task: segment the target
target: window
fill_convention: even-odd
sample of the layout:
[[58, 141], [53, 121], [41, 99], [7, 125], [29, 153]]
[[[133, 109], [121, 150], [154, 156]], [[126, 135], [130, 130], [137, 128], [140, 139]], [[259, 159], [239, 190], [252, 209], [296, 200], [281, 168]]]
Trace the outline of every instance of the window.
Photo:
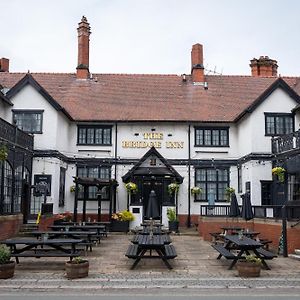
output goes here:
[[227, 128], [206, 128], [200, 127], [202, 128], [195, 128], [195, 146], [200, 146], [219, 147], [228, 147], [229, 145], [229, 129]]
[[[89, 177], [101, 179], [110, 179], [111, 175], [111, 168], [109, 167], [102, 167], [94, 166], [96, 167], [90, 166], [92, 167], [78, 167], [77, 170], [77, 176], [80, 177]], [[88, 200], [93, 200], [91, 199], [97, 200], [97, 195], [99, 192], [96, 186], [90, 186], [88, 189]], [[109, 200], [109, 192], [106, 186], [101, 191], [102, 200], [103, 199]], [[84, 193], [83, 188], [80, 184], [79, 188], [78, 199], [83, 199], [84, 197]]]
[[27, 110], [29, 111], [19, 110], [13, 110], [13, 120], [18, 128], [26, 132], [31, 133], [42, 133], [42, 127], [43, 111], [39, 110], [40, 111]]
[[227, 169], [202, 168], [201, 168], [202, 169], [196, 169], [195, 177], [196, 185], [202, 189], [202, 193], [196, 196], [195, 201], [208, 201], [209, 198], [213, 201], [226, 201], [225, 190], [229, 185], [229, 170]]
[[270, 136], [288, 134], [293, 132], [294, 130], [294, 115], [292, 114], [283, 114], [265, 113], [265, 135]]
[[103, 126], [78, 126], [78, 144], [81, 145], [111, 145], [111, 126], [107, 127]]

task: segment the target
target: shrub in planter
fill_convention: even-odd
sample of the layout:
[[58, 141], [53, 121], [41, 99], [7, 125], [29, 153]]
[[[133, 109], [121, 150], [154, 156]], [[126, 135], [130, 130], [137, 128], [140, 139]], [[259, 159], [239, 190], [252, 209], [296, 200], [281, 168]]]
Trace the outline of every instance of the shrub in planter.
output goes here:
[[83, 259], [80, 257], [76, 257], [71, 261], [65, 262], [66, 276], [69, 279], [83, 278], [88, 276], [89, 268], [89, 263], [88, 261]]
[[177, 219], [175, 208], [168, 208], [167, 211], [167, 216], [169, 223], [169, 230], [171, 231], [178, 232], [178, 228], [179, 224], [178, 217]]
[[11, 261], [11, 255], [10, 251], [8, 247], [3, 245], [0, 245], [0, 279], [6, 279], [10, 278], [14, 276], [15, 265], [15, 261]]
[[112, 214], [111, 219], [111, 231], [116, 232], [120, 231], [121, 232], [128, 232], [129, 230], [129, 222], [134, 220], [134, 216], [131, 212], [127, 210], [123, 210], [123, 211]]

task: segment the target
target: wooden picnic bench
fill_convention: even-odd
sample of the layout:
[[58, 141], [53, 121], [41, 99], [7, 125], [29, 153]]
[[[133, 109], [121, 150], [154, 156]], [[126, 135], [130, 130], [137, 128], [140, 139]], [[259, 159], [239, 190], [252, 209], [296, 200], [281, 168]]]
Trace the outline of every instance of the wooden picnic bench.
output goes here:
[[28, 238], [24, 239], [18, 238], [13, 239], [8, 239], [1, 242], [1, 244], [6, 244], [9, 248], [10, 246], [11, 256], [16, 258], [16, 262], [19, 263], [19, 257], [33, 257], [37, 258], [46, 257], [69, 257], [71, 261], [73, 257], [80, 256], [82, 252], [75, 248], [79, 244], [83, 242], [83, 240], [77, 239], [44, 239]]
[[215, 250], [219, 252], [219, 256], [216, 258], [219, 259], [223, 256], [224, 257], [227, 259], [235, 259], [236, 257], [236, 255], [235, 255], [223, 246], [219, 244], [215, 244], [211, 245]]
[[[166, 266], [170, 269], [172, 269], [172, 267], [168, 261], [170, 259], [174, 259], [177, 255], [174, 245], [166, 244], [166, 240], [165, 235], [137, 235], [137, 238], [134, 239], [134, 244], [130, 244], [125, 254], [128, 258], [135, 259], [135, 261], [132, 266], [131, 269], [135, 268], [141, 259], [146, 258], [158, 258], [162, 259]], [[154, 250], [158, 255], [152, 255]], [[149, 251], [149, 256], [144, 254]]]

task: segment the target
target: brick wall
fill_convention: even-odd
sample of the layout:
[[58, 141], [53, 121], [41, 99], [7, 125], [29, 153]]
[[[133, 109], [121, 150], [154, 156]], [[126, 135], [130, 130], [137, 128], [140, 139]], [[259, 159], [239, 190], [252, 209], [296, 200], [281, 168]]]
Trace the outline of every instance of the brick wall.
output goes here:
[[[272, 242], [269, 246], [271, 250], [277, 252], [280, 236], [281, 236], [282, 224], [281, 220], [267, 219], [262, 219], [256, 218], [247, 222], [245, 220], [238, 218], [205, 217], [201, 216], [203, 217], [198, 217], [198, 231], [200, 235], [203, 239], [207, 241], [211, 241], [211, 237], [210, 232], [221, 232], [220, 227], [227, 226], [235, 226], [247, 228], [254, 231], [260, 232], [259, 237], [261, 238], [265, 238], [272, 241]], [[291, 228], [292, 223], [288, 223], [287, 228], [287, 233], [288, 253], [294, 253], [295, 249], [300, 249], [300, 225], [293, 228]]]
[[0, 216], [0, 240], [2, 240], [13, 237], [14, 236], [19, 232], [20, 228], [23, 223], [23, 215], [21, 214], [17, 214], [19, 215], [12, 215], [4, 216]]

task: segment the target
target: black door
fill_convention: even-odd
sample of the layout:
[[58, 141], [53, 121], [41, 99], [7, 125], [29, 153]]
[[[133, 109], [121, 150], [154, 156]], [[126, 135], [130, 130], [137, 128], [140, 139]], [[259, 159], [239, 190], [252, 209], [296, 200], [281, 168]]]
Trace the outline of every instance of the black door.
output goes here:
[[144, 209], [144, 216], [148, 205], [149, 197], [151, 190], [154, 190], [156, 194], [157, 204], [158, 208], [159, 206], [159, 211], [161, 214], [161, 207], [163, 200], [163, 180], [161, 179], [154, 179], [148, 178], [150, 179], [144, 179], [142, 182], [142, 201]]
[[272, 205], [272, 181], [261, 181], [261, 204], [264, 205]]

